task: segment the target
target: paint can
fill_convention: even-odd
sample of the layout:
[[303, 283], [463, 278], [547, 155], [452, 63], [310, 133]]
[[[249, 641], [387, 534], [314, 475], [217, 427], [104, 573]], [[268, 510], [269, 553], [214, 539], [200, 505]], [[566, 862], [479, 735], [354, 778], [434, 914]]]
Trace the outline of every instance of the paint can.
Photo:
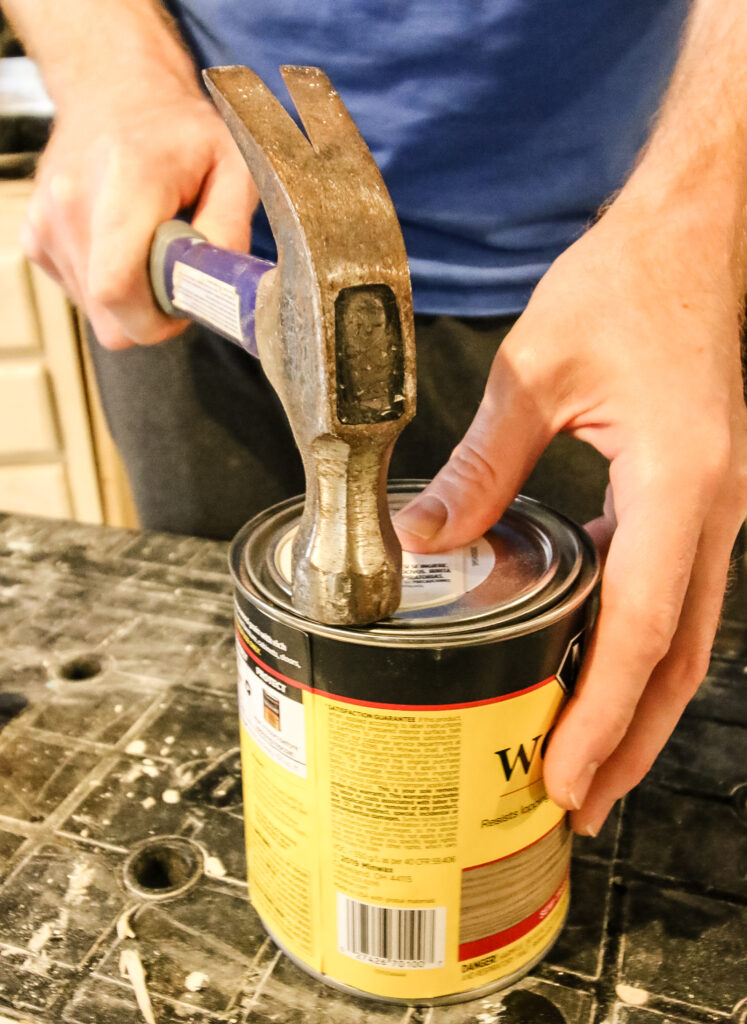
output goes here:
[[[290, 552], [303, 501], [292, 499], [256, 517], [234, 538], [230, 558], [235, 585], [239, 704], [250, 898], [270, 935], [291, 958], [317, 978], [351, 992], [390, 1001], [424, 1004], [467, 1000], [514, 982], [547, 952], [562, 928], [568, 908], [571, 836], [564, 813], [546, 797], [541, 767], [550, 731], [575, 681], [596, 606], [598, 567], [592, 542], [579, 527], [533, 500], [519, 496], [496, 526], [475, 542], [448, 554], [403, 556], [403, 602], [394, 618], [366, 627], [331, 627], [301, 619], [290, 599]], [[389, 485], [390, 505], [395, 512], [425, 484], [402, 480]]]

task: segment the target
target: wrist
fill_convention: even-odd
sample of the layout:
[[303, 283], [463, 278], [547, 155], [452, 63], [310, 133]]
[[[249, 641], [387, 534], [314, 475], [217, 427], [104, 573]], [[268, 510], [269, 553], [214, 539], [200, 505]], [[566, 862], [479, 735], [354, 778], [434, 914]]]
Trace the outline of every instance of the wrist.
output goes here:
[[664, 262], [671, 277], [689, 282], [696, 288], [700, 282], [706, 288], [741, 303], [745, 285], [745, 232], [747, 228], [747, 198], [743, 173], [735, 173], [723, 163], [696, 168], [692, 165], [665, 168], [644, 158], [603, 215], [608, 228], [614, 228], [629, 240], [628, 251], [637, 259], [651, 251]]
[[56, 80], [56, 86], [48, 89], [57, 111], [57, 120], [88, 120], [99, 123], [103, 120], [115, 120], [128, 110], [141, 117], [155, 106], [164, 107], [171, 103], [178, 105], [190, 100], [206, 101], [193, 69], [186, 68], [182, 74], [179, 69], [166, 66], [163, 62], [150, 64], [141, 50], [137, 60], [109, 63], [106, 69], [98, 68], [93, 60], [90, 65], [78, 64], [71, 75], [67, 73]]
[[191, 94], [196, 97], [203, 95], [192, 63], [178, 35], [157, 0], [109, 0], [105, 17], [101, 15], [100, 0], [75, 0], [75, 4], [58, 6], [53, 0], [32, 0], [34, 18], [47, 23], [43, 32], [35, 25], [23, 33], [24, 24], [18, 26], [32, 57], [38, 61], [49, 93], [59, 113], [64, 115], [68, 110], [85, 110], [93, 105], [98, 109], [113, 96], [134, 105]]

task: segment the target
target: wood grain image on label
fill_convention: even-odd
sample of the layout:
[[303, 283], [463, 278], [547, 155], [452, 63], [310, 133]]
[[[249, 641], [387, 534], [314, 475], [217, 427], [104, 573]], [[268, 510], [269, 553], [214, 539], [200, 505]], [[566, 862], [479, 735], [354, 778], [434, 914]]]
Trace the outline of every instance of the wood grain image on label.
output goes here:
[[560, 823], [537, 841], [517, 852], [489, 863], [463, 869], [460, 911], [459, 960], [464, 961], [502, 947], [524, 935], [543, 919], [556, 904], [567, 882], [572, 835], [564, 818]]

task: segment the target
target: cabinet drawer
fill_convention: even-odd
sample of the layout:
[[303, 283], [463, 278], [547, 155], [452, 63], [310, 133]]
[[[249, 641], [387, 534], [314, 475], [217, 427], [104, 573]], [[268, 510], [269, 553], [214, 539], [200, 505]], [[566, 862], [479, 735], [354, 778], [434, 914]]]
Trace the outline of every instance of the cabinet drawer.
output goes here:
[[18, 249], [3, 247], [0, 250], [0, 310], [2, 310], [2, 328], [0, 332], [0, 351], [16, 349], [25, 350], [39, 348], [39, 339], [29, 275], [26, 261]]
[[38, 363], [0, 362], [0, 457], [56, 452], [59, 444], [51, 393], [45, 369]]
[[70, 518], [73, 514], [65, 475], [62, 465], [14, 466], [0, 466], [0, 511], [42, 515], [49, 517]]

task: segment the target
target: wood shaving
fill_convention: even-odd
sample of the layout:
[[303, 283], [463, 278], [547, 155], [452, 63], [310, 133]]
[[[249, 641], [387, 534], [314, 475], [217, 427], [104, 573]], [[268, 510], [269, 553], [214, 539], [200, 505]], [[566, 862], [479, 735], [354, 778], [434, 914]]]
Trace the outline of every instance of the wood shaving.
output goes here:
[[132, 986], [138, 1006], [147, 1024], [157, 1024], [153, 1011], [152, 1005], [147, 988], [145, 973], [141, 959], [136, 949], [128, 948], [121, 951], [119, 963], [121, 977], [127, 978]]
[[204, 989], [209, 979], [208, 975], [200, 971], [193, 971], [185, 978], [185, 990], [192, 992], [197, 992]]
[[209, 856], [205, 858], [204, 868], [205, 874], [211, 877], [221, 878], [225, 876], [227, 873], [226, 869], [221, 860], [215, 856]]
[[117, 920], [116, 925], [116, 934], [120, 941], [122, 941], [127, 938], [131, 939], [135, 939], [136, 937], [131, 924], [130, 919], [137, 908], [131, 907], [122, 913]]
[[638, 1006], [643, 1005], [648, 1002], [649, 996], [649, 992], [643, 989], [623, 984], [617, 984], [615, 990], [619, 999], [628, 1004]]

